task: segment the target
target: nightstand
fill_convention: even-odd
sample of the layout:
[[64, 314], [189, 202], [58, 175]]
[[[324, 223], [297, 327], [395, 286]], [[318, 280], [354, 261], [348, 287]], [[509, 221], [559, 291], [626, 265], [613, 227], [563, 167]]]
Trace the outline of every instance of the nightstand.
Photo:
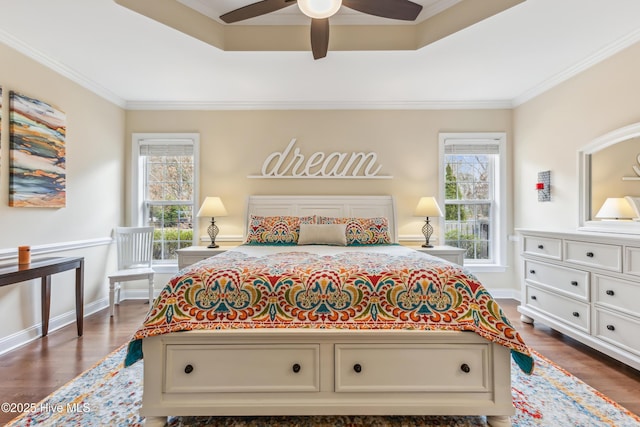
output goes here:
[[419, 245], [406, 246], [410, 248], [430, 255], [435, 256], [460, 265], [464, 265], [464, 253], [467, 251], [464, 249], [451, 246], [435, 246], [431, 248], [426, 248]]
[[222, 253], [237, 246], [233, 245], [230, 245], [228, 246], [221, 246], [217, 248], [209, 248], [206, 246], [193, 246], [180, 249], [177, 250], [178, 256], [178, 267], [180, 270], [199, 261]]

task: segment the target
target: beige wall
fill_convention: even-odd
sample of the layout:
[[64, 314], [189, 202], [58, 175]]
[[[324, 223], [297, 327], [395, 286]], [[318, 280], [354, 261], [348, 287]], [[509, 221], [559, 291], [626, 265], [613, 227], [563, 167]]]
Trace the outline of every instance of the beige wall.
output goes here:
[[[640, 104], [637, 97], [640, 92], [640, 44], [636, 44], [519, 107], [514, 110], [514, 227], [575, 230], [578, 225], [579, 211], [578, 150], [596, 138], [611, 131], [640, 121]], [[535, 187], [537, 171], [551, 170], [552, 202], [538, 202]], [[620, 169], [630, 170], [630, 164], [619, 164]]]
[[[17, 245], [49, 246], [52, 251], [48, 256], [85, 256], [85, 303], [89, 305], [107, 296], [105, 279], [106, 269], [112, 265], [111, 245], [101, 245], [71, 250], [60, 251], [61, 245], [71, 242], [89, 242], [110, 237], [112, 228], [124, 219], [124, 110], [101, 98], [49, 69], [0, 43], [0, 61], [2, 68], [0, 83], [3, 89], [2, 130], [0, 145], [0, 260], [13, 261]], [[58, 209], [44, 208], [14, 208], [8, 206], [9, 180], [9, 90], [16, 91], [52, 104], [66, 113], [67, 123], [66, 152], [66, 178], [67, 198], [66, 207]], [[0, 288], [0, 341], [13, 334], [32, 329], [40, 323], [40, 300], [39, 280]], [[74, 311], [73, 271], [53, 276], [51, 318]]]
[[[423, 239], [421, 232], [423, 219], [411, 216], [419, 199], [423, 195], [438, 195], [438, 132], [492, 131], [505, 132], [510, 146], [512, 113], [508, 110], [342, 111], [127, 111], [127, 134], [138, 132], [199, 132], [201, 137], [201, 151], [200, 200], [209, 195], [221, 196], [230, 215], [216, 220], [220, 230], [219, 240], [243, 236], [243, 219], [246, 197], [252, 194], [391, 194], [396, 197], [400, 237]], [[271, 152], [284, 150], [292, 138], [297, 138], [297, 145], [303, 153], [309, 155], [317, 151], [328, 152], [375, 152], [382, 167], [380, 174], [392, 175], [393, 179], [383, 180], [305, 179], [248, 179], [248, 175], [259, 174], [264, 161]], [[490, 289], [514, 288], [511, 274], [479, 274]], [[202, 235], [206, 229], [206, 219], [201, 219]]]
[[[421, 220], [412, 216], [417, 200], [424, 195], [438, 195], [438, 132], [468, 131], [511, 131], [511, 113], [507, 110], [479, 110], [475, 111], [128, 111], [127, 116], [127, 134], [135, 132], [201, 132], [201, 153], [200, 200], [209, 195], [221, 196], [230, 215], [217, 221], [221, 229], [220, 239], [226, 236], [242, 236], [244, 207], [247, 195], [255, 194], [392, 194], [396, 196], [398, 211], [399, 235], [420, 235]], [[248, 175], [259, 174], [264, 161], [271, 152], [284, 150], [292, 138], [297, 138], [297, 147], [307, 156], [315, 152], [376, 152], [382, 175], [392, 175], [393, 179], [375, 180], [333, 179], [249, 179]]]

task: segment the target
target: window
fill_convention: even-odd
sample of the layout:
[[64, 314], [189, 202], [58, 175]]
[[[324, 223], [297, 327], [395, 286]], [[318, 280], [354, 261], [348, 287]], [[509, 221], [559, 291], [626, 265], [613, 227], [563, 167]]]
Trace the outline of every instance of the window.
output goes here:
[[444, 202], [444, 225], [441, 229], [441, 240], [446, 245], [465, 248], [465, 265], [477, 267], [506, 267], [506, 154], [505, 133], [440, 133], [441, 197]]
[[197, 224], [194, 220], [197, 199], [198, 170], [197, 166], [199, 139], [197, 134], [133, 134], [132, 173], [133, 186], [132, 197], [132, 224], [140, 226], [154, 226], [154, 265], [177, 264], [177, 249], [192, 245], [197, 232], [194, 228]]

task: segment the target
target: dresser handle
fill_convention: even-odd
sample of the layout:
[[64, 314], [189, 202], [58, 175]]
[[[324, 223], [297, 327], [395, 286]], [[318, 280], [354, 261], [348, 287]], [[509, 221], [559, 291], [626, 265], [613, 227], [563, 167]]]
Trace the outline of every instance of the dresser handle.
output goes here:
[[356, 373], [360, 373], [362, 370], [362, 366], [359, 364], [355, 364], [353, 367], [353, 368]]
[[530, 274], [535, 274], [535, 270], [532, 269], [528, 272], [530, 272]]
[[468, 364], [464, 363], [465, 364], [462, 364], [460, 368], [463, 372], [468, 373], [470, 372], [470, 368]]
[[606, 290], [606, 292], [605, 293], [610, 296], [612, 296], [616, 293], [612, 290]]
[[194, 368], [191, 364], [189, 364], [185, 366], [184, 371], [187, 374], [189, 374], [193, 372]]
[[292, 369], [294, 373], [299, 373], [301, 369], [301, 368], [300, 364], [296, 363], [294, 365], [293, 363]]
[[607, 325], [606, 327], [609, 331], [613, 331], [615, 330], [615, 326], [613, 325]]
[[532, 300], [537, 300], [537, 296], [533, 295], [531, 297]]
[[580, 317], [580, 313], [578, 312], [574, 312], [571, 314], [575, 317]]
[[541, 244], [537, 246], [539, 250], [540, 248], [540, 250], [544, 249], [544, 246]]
[[578, 286], [578, 282], [576, 281], [571, 281], [571, 285], [576, 286]]
[[594, 257], [594, 253], [592, 252], [587, 252], [586, 255], [587, 257], [592, 258]]

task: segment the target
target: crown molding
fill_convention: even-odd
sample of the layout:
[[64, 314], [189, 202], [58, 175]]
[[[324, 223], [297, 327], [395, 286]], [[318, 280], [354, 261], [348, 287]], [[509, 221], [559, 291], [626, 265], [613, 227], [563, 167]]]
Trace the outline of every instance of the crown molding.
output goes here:
[[128, 110], [451, 110], [474, 109], [511, 109], [513, 105], [510, 100], [453, 101], [441, 101], [308, 101], [238, 101], [218, 102], [196, 101], [128, 101], [124, 107]]
[[122, 108], [126, 106], [126, 101], [108, 90], [49, 56], [44, 54], [25, 43], [17, 39], [8, 33], [0, 29], [0, 41], [10, 47], [22, 54], [47, 67], [106, 100]]
[[513, 99], [513, 107], [516, 107], [536, 97], [580, 73], [640, 41], [640, 30], [637, 30], [617, 40], [596, 52], [592, 55], [561, 72], [542, 82]]

